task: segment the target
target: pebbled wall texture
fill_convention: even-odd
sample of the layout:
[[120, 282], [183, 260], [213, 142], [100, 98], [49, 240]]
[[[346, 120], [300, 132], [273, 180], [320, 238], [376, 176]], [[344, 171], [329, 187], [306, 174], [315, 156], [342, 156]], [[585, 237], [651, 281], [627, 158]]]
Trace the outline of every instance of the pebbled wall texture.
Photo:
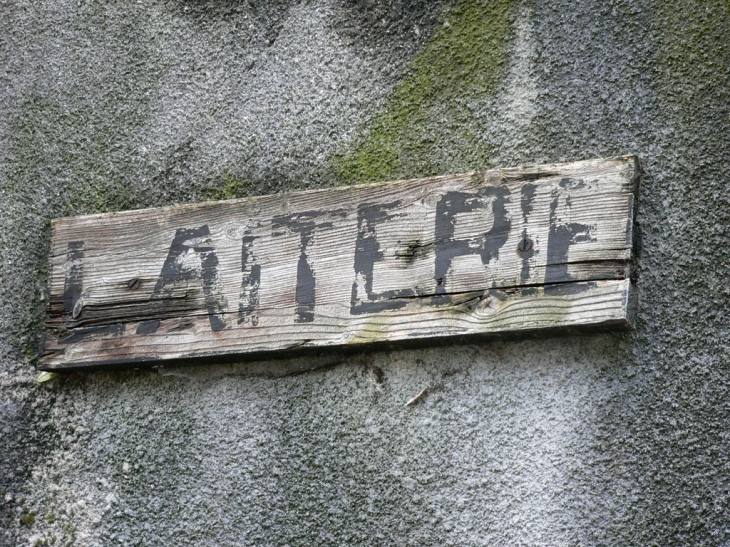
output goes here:
[[[0, 546], [594, 546], [730, 546], [730, 39], [730, 4], [725, 0], [310, 0], [0, 1]], [[257, 363], [72, 374], [37, 383], [36, 355], [44, 315], [50, 218], [549, 161], [566, 161], [630, 153], [640, 155], [644, 168], [639, 215], [641, 238], [638, 327], [631, 333], [575, 335], [349, 356], [334, 355]], [[428, 385], [431, 391], [415, 406], [403, 404]]]

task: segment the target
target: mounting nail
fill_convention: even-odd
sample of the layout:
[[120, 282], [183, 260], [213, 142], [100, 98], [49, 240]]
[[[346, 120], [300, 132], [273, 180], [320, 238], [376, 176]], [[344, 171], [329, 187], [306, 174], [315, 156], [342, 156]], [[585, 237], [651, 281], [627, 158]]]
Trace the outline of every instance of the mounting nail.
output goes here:
[[520, 253], [522, 253], [530, 251], [533, 247], [533, 243], [531, 239], [527, 238], [523, 238], [518, 244], [517, 249]]
[[139, 288], [140, 282], [139, 278], [134, 278], [128, 281], [128, 289], [131, 290], [136, 290]]

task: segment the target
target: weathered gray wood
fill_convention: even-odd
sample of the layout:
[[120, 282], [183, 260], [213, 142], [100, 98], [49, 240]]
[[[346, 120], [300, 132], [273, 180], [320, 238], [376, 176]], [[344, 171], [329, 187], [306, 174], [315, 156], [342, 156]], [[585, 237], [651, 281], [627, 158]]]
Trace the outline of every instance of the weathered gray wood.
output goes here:
[[616, 158], [491, 171], [137, 211], [59, 219], [53, 223], [48, 331], [41, 358], [41, 369], [53, 370], [273, 352], [470, 335], [604, 326], [625, 327], [631, 323], [631, 291], [632, 225], [639, 166], [633, 157]]

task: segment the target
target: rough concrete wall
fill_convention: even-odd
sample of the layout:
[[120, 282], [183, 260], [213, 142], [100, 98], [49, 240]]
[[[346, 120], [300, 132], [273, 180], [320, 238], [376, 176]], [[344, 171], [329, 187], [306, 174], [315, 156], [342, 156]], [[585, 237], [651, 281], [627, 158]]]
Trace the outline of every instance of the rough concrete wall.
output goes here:
[[[0, 250], [0, 499], [1, 545], [217, 545], [730, 545], [730, 287], [728, 168], [730, 154], [730, 7], [726, 0], [465, 0], [449, 4], [408, 0], [225, 1], [209, 0], [36, 2], [0, 1]], [[357, 181], [463, 171], [486, 166], [579, 159], [625, 153], [639, 153], [645, 168], [639, 216], [642, 236], [639, 325], [633, 333], [579, 336], [264, 363], [72, 375], [37, 384], [34, 358], [42, 322], [51, 217], [326, 186]], [[405, 408], [403, 403], [427, 385], [432, 388], [421, 404]]]

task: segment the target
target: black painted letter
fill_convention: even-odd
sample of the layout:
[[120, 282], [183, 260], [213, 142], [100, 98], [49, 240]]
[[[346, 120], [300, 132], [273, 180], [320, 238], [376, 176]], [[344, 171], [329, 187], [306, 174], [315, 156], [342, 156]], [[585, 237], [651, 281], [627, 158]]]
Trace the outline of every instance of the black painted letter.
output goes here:
[[[484, 266], [499, 255], [499, 250], [507, 240], [511, 226], [506, 209], [506, 204], [509, 198], [509, 191], [503, 187], [490, 186], [480, 189], [476, 194], [453, 191], [445, 193], [438, 203], [436, 210], [435, 232], [436, 252], [435, 275], [436, 286], [435, 291], [437, 295], [445, 293], [452, 261], [455, 257], [475, 254], [480, 256]], [[494, 219], [492, 227], [483, 235], [463, 240], [454, 240], [456, 215], [484, 209], [490, 199]]]
[[354, 267], [356, 278], [352, 288], [350, 313], [354, 315], [402, 308], [406, 305], [406, 301], [394, 299], [416, 295], [412, 289], [391, 290], [378, 293], [373, 293], [373, 278], [374, 264], [384, 258], [377, 239], [376, 226], [393, 217], [386, 210], [399, 206], [400, 202], [394, 202], [382, 205], [372, 204], [361, 204], [358, 210], [358, 231], [355, 250]]
[[[310, 211], [277, 217], [272, 220], [272, 230], [286, 228], [300, 235], [300, 254], [297, 267], [297, 280], [295, 294], [295, 322], [300, 323], [314, 322], [315, 294], [315, 277], [313, 268], [308, 256], [308, 248], [313, 238], [315, 228], [324, 228], [333, 226], [331, 222], [321, 223], [315, 223], [314, 219], [327, 214], [341, 214], [341, 210], [330, 213]], [[273, 232], [274, 237], [282, 233]]]
[[[205, 225], [199, 228], [189, 229], [178, 229], [169, 250], [167, 258], [162, 268], [160, 276], [150, 299], [170, 299], [172, 295], [172, 285], [180, 282], [196, 279], [202, 279], [203, 292], [212, 331], [222, 330], [226, 327], [223, 317], [226, 311], [226, 301], [220, 291], [218, 260], [214, 246], [210, 237], [209, 227]], [[200, 258], [200, 268], [189, 267], [184, 264], [184, 256], [192, 250]]]
[[[578, 223], [559, 223], [557, 212], [561, 197], [565, 200], [566, 206], [570, 208], [570, 196], [560, 191], [554, 198], [550, 206], [550, 223], [547, 247], [547, 262], [545, 278], [545, 284], [564, 283], [572, 279], [568, 272], [568, 250], [571, 245], [576, 243], [596, 240], [593, 234], [595, 226]], [[565, 178], [559, 184], [561, 188], [567, 189], [573, 186], [579, 189], [582, 185], [582, 181], [578, 180]]]
[[261, 276], [261, 265], [257, 264], [255, 255], [252, 253], [253, 243], [256, 237], [247, 232], [242, 239], [242, 270], [243, 274], [239, 302], [239, 310], [238, 325], [250, 320], [253, 326], [258, 325], [258, 318], [255, 314], [259, 304], [259, 288]]

